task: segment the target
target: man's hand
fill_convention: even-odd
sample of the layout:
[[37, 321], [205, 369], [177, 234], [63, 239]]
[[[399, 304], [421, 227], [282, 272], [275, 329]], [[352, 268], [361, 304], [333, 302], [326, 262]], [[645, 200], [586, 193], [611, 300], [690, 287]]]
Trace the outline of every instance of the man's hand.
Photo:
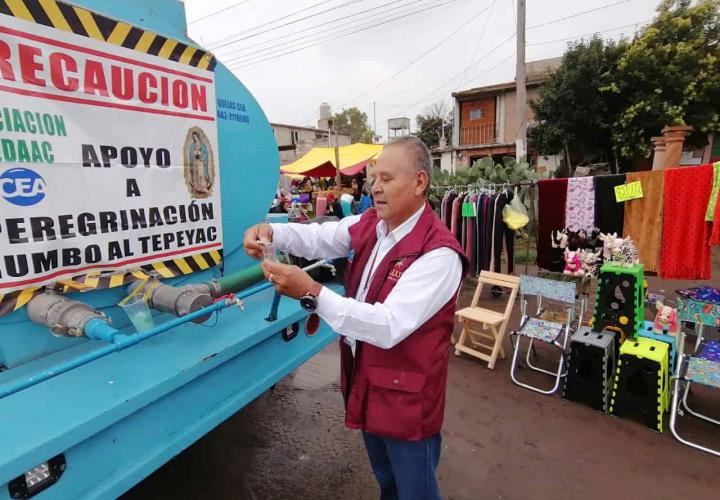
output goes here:
[[277, 291], [282, 294], [292, 298], [298, 299], [307, 294], [310, 293], [316, 296], [319, 295], [322, 286], [311, 278], [308, 274], [298, 267], [269, 261], [265, 260], [262, 265], [263, 270], [267, 279], [274, 283]]
[[272, 242], [273, 233], [269, 224], [265, 223], [261, 223], [253, 226], [246, 230], [244, 236], [243, 243], [246, 253], [251, 257], [260, 260], [263, 258], [263, 248], [259, 241], [265, 243]]

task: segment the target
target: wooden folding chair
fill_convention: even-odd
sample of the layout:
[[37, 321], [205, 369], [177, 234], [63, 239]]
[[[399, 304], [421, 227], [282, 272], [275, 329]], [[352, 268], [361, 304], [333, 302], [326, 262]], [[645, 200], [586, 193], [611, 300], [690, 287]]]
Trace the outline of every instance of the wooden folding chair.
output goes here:
[[[456, 312], [456, 318], [462, 325], [461, 335], [455, 346], [455, 355], [460, 356], [461, 352], [477, 357], [488, 362], [488, 368], [493, 369], [498, 355], [505, 359], [505, 353], [502, 345], [507, 325], [519, 288], [520, 279], [514, 276], [486, 271], [482, 271], [478, 279], [478, 283], [470, 306]], [[495, 286], [510, 290], [510, 295], [503, 313], [498, 312], [477, 306], [484, 285]]]

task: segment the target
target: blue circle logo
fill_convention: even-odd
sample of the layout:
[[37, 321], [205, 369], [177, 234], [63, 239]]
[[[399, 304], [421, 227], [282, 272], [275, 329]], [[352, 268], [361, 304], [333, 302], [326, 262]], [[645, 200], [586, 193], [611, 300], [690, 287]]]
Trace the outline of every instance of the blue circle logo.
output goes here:
[[46, 190], [46, 184], [43, 178], [39, 174], [32, 170], [24, 168], [14, 168], [5, 171], [0, 177], [0, 196], [12, 204], [20, 206], [29, 206], [37, 204], [44, 199]]

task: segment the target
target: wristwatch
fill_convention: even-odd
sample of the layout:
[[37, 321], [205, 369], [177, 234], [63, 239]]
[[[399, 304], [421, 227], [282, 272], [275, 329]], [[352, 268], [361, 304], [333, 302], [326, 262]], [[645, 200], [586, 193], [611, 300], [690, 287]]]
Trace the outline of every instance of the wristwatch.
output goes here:
[[323, 286], [316, 282], [315, 285], [304, 295], [299, 299], [302, 308], [309, 312], [314, 312], [317, 307], [317, 300], [321, 290]]

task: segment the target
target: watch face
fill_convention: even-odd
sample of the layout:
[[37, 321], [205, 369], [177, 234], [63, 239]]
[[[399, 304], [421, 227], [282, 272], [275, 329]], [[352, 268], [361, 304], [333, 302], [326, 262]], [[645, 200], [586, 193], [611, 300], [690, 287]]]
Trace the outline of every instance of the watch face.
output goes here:
[[305, 296], [300, 299], [300, 303], [302, 307], [306, 310], [310, 311], [314, 311], [316, 307], [316, 299], [310, 296]]

